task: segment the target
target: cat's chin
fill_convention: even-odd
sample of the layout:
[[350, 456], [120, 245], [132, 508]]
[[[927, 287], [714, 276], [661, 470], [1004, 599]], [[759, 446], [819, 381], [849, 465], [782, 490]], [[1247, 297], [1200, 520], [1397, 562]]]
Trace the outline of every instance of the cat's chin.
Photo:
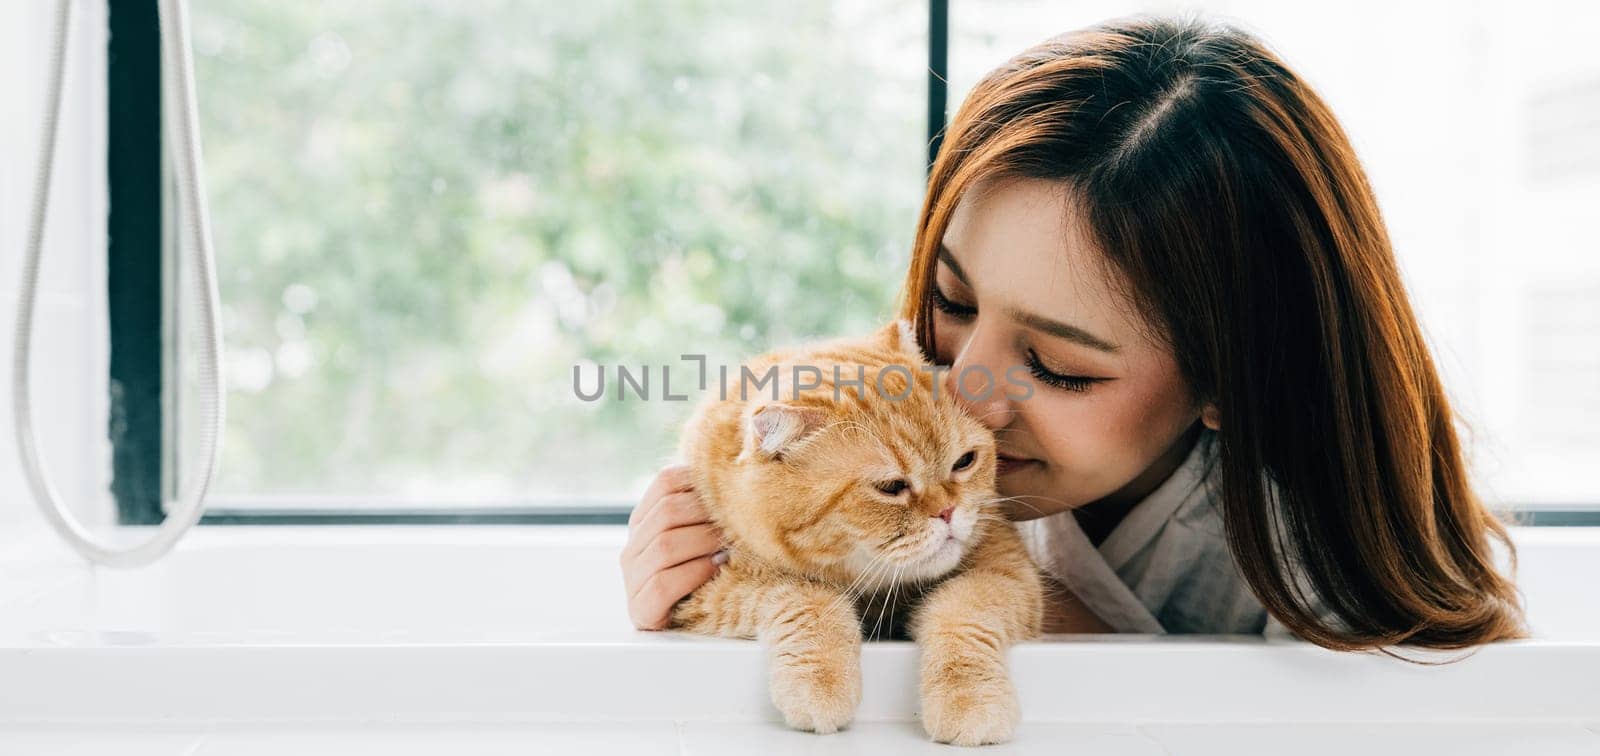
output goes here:
[[959, 563], [965, 551], [966, 544], [955, 538], [947, 538], [929, 554], [918, 561], [919, 572], [923, 574], [925, 580], [943, 576], [955, 568]]
[[943, 577], [958, 566], [968, 545], [960, 539], [948, 538], [922, 555], [901, 562], [889, 562], [888, 558], [870, 553], [859, 546], [846, 561], [844, 565], [853, 579], [866, 575], [859, 583], [864, 590], [874, 591], [888, 588], [893, 583], [903, 584], [929, 581]]

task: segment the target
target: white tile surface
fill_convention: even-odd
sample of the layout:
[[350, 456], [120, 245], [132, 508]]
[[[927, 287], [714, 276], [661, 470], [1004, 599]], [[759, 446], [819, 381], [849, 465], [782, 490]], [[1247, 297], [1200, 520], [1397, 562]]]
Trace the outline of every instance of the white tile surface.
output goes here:
[[[297, 756], [344, 756], [348, 754], [494, 756], [541, 754], [581, 754], [585, 756], [747, 756], [806, 756], [812, 754], [948, 754], [962, 751], [929, 741], [917, 722], [856, 722], [842, 732], [824, 736], [794, 731], [778, 723], [691, 723], [495, 724], [411, 725], [394, 723], [257, 726], [219, 726], [213, 729], [142, 726], [0, 726], [0, 754], [7, 756], [242, 756], [293, 754]], [[1572, 724], [1318, 724], [1116, 725], [1072, 724], [1024, 724], [1012, 743], [981, 748], [982, 754], [1090, 754], [1101, 756], [1309, 755], [1412, 756], [1446, 753], [1455, 756], [1559, 756], [1600, 753], [1600, 723]]]
[[605, 723], [597, 724], [411, 726], [389, 724], [278, 728], [220, 728], [207, 736], [192, 756], [350, 756], [354, 754], [380, 754], [384, 756], [440, 755], [459, 756], [529, 756], [545, 754], [676, 756], [680, 753], [677, 727], [671, 723]]
[[1139, 728], [1164, 746], [1171, 756], [1239, 756], [1293, 753], [1297, 756], [1422, 756], [1447, 753], [1453, 756], [1556, 756], [1600, 754], [1600, 737], [1579, 725], [1514, 723], [1510, 724], [1429, 724], [1265, 724], [1243, 725], [1153, 725]]
[[[824, 735], [794, 731], [777, 722], [761, 724], [684, 723], [682, 730], [684, 756], [745, 756], [758, 752], [763, 756], [806, 756], [812, 754], [875, 756], [910, 754], [941, 754], [945, 756], [966, 750], [933, 742], [926, 736], [919, 722], [856, 722], [840, 732]], [[1158, 744], [1132, 727], [1118, 726], [1050, 724], [1023, 724], [1013, 742], [977, 749], [985, 756], [1035, 754], [1042, 755], [1079, 754], [1099, 756], [1164, 756], [1165, 752]]]
[[202, 740], [205, 728], [169, 728], [126, 726], [25, 726], [9, 725], [0, 729], [0, 754], [7, 756], [189, 756]]

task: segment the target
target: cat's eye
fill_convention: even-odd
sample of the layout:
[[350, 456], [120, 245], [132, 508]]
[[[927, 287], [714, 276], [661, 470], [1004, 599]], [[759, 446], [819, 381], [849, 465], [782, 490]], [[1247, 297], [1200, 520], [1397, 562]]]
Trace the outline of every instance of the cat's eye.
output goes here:
[[975, 451], [968, 451], [955, 462], [952, 468], [952, 472], [958, 472], [968, 468], [975, 462], [976, 456]]
[[909, 487], [908, 482], [903, 479], [896, 479], [894, 480], [881, 482], [874, 484], [877, 490], [889, 496], [897, 496]]

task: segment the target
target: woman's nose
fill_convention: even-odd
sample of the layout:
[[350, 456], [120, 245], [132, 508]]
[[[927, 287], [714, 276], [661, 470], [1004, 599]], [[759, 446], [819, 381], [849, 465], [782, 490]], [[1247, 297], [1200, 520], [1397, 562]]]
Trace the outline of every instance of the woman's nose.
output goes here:
[[945, 377], [945, 387], [966, 410], [991, 430], [1003, 428], [1011, 422], [1012, 400], [1006, 395], [1002, 381], [1006, 368], [1001, 361], [1003, 353], [1002, 348], [977, 327], [973, 327]]

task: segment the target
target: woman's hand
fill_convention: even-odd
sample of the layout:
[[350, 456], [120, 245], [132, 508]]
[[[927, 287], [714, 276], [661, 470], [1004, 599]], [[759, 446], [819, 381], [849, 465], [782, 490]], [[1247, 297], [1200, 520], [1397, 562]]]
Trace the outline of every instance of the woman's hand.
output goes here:
[[665, 628], [672, 608], [677, 602], [714, 576], [726, 554], [718, 553], [723, 544], [722, 531], [711, 523], [698, 494], [694, 491], [688, 466], [679, 464], [662, 468], [630, 515], [628, 540], [620, 556], [630, 618], [636, 628], [642, 630], [660, 630]]

